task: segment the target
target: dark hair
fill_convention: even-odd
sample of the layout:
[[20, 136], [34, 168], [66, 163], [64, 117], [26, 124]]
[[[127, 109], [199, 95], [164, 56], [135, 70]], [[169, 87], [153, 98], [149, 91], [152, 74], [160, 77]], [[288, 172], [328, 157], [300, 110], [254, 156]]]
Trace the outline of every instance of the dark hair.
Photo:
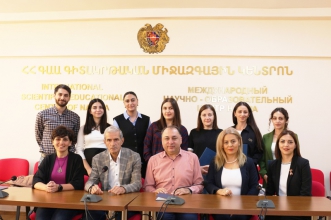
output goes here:
[[62, 138], [66, 136], [68, 136], [69, 140], [72, 142], [72, 146], [77, 143], [77, 138], [73, 130], [62, 125], [57, 127], [52, 131], [51, 136], [51, 140], [53, 141], [56, 137], [60, 137]]
[[213, 110], [212, 111], [214, 115], [214, 119], [213, 122], [212, 129], [218, 129], [217, 122], [217, 117], [216, 112], [213, 106], [209, 104], [206, 104], [202, 106], [199, 111], [197, 121], [197, 126], [196, 130], [199, 131], [204, 128], [201, 118], [201, 112], [207, 109]]
[[132, 91], [129, 91], [125, 93], [123, 97], [123, 101], [125, 98], [125, 96], [130, 94], [133, 95], [138, 99], [136, 94]]
[[275, 155], [276, 159], [282, 159], [282, 156], [280, 151], [279, 144], [281, 137], [285, 135], [290, 135], [293, 139], [296, 146], [296, 147], [293, 152], [294, 156], [298, 156], [301, 157], [300, 148], [299, 143], [297, 139], [297, 135], [292, 131], [288, 130], [283, 130], [279, 135], [276, 143], [275, 150]]
[[158, 128], [161, 132], [167, 125], [165, 119], [162, 113], [162, 109], [164, 104], [168, 102], [170, 102], [174, 110], [174, 117], [172, 125], [176, 126], [180, 128], [181, 126], [181, 122], [180, 111], [177, 103], [175, 99], [173, 98], [165, 98], [161, 105], [161, 115], [160, 119], [156, 122]]
[[71, 95], [71, 91], [70, 87], [64, 84], [59, 84], [59, 85], [55, 87], [54, 92], [55, 95], [59, 89], [65, 89], [69, 94], [70, 97]]
[[260, 150], [263, 150], [262, 141], [262, 136], [260, 131], [256, 124], [251, 107], [245, 102], [238, 102], [235, 106], [233, 110], [232, 116], [234, 125], [237, 125], [237, 118], [235, 117], [235, 113], [238, 107], [243, 106], [244, 106], [248, 109], [249, 113], [249, 117], [247, 119], [247, 125], [248, 125], [253, 129], [255, 136], [257, 144], [257, 148]]
[[172, 129], [176, 129], [181, 137], [181, 133], [179, 127], [172, 125], [171, 126], [167, 126], [163, 128], [161, 132], [161, 135], [162, 137], [163, 133], [167, 128]]
[[95, 98], [97, 99], [92, 99], [89, 104], [88, 107], [86, 115], [86, 121], [84, 127], [84, 135], [90, 134], [92, 131], [92, 129], [96, 127], [96, 124], [91, 113], [90, 112], [93, 104], [98, 102], [99, 103], [101, 104], [104, 111], [104, 113], [101, 118], [99, 123], [100, 129], [101, 134], [103, 134], [105, 129], [109, 126], [111, 125], [107, 123], [107, 116], [106, 107], [104, 103], [101, 99]]
[[278, 107], [274, 109], [271, 113], [271, 115], [269, 119], [269, 126], [270, 128], [271, 121], [273, 117], [274, 113], [279, 112], [283, 114], [285, 118], [286, 122], [284, 128], [284, 130], [287, 129], [289, 117], [287, 110], [281, 107]]

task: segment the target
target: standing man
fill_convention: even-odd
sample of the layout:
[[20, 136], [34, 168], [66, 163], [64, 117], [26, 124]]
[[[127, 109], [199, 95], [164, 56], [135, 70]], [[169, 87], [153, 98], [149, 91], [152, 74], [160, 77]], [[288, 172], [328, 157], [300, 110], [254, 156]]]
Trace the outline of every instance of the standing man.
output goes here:
[[[175, 195], [182, 195], [196, 193], [200, 193], [203, 188], [202, 184], [203, 180], [200, 169], [200, 166], [198, 158], [195, 154], [181, 149], [180, 146], [182, 142], [180, 131], [177, 126], [167, 126], [162, 132], [162, 144], [164, 151], [152, 156], [149, 160], [147, 168], [145, 183], [145, 192], [166, 193], [173, 194], [176, 190]], [[172, 219], [180, 220], [185, 219], [191, 220], [198, 219], [198, 215], [191, 213], [164, 213], [163, 220]], [[187, 186], [189, 187], [177, 189], [179, 187], [184, 187]]]
[[[39, 163], [40, 164], [44, 157], [55, 152], [51, 139], [51, 134], [54, 129], [59, 126], [62, 125], [73, 130], [75, 134], [75, 137], [77, 137], [80, 125], [80, 117], [75, 113], [67, 109], [67, 105], [70, 100], [71, 90], [67, 85], [61, 84], [55, 88], [54, 92], [55, 106], [50, 108], [42, 111], [37, 114], [35, 126], [35, 137], [40, 149], [41, 157]], [[69, 151], [75, 152], [74, 144], [69, 147]]]
[[[85, 190], [93, 194], [99, 195], [106, 191], [113, 193], [117, 195], [139, 191], [141, 187], [141, 160], [139, 154], [127, 148], [121, 148], [124, 141], [122, 132], [120, 129], [114, 126], [109, 126], [104, 132], [104, 140], [107, 150], [100, 153], [93, 157], [92, 162], [92, 170], [88, 180], [85, 185]], [[90, 211], [93, 220], [104, 220], [105, 218], [106, 211]], [[136, 214], [138, 212], [128, 212], [128, 218]], [[116, 219], [121, 219], [120, 211], [116, 215]], [[108, 172], [104, 168], [105, 166], [109, 167]], [[98, 183], [101, 182], [101, 189], [99, 188]]]

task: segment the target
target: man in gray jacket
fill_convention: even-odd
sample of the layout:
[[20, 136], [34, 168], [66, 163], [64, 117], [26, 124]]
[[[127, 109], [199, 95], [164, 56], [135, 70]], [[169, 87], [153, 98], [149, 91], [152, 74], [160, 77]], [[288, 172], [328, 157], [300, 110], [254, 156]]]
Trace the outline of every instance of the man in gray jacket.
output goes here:
[[[103, 194], [103, 191], [107, 191], [118, 195], [126, 193], [137, 192], [141, 189], [141, 160], [139, 154], [129, 149], [121, 147], [124, 141], [123, 135], [120, 129], [114, 126], [109, 126], [104, 132], [104, 140], [107, 150], [100, 153], [93, 157], [92, 162], [92, 171], [88, 181], [85, 183], [85, 190], [97, 195]], [[94, 220], [101, 219], [105, 220], [105, 211], [90, 211], [91, 214]], [[136, 214], [128, 212], [128, 218], [132, 215]], [[98, 185], [99, 181], [102, 184], [100, 189]], [[104, 170], [105, 166], [109, 167], [109, 170]], [[119, 213], [116, 218], [116, 219], [120, 218]]]

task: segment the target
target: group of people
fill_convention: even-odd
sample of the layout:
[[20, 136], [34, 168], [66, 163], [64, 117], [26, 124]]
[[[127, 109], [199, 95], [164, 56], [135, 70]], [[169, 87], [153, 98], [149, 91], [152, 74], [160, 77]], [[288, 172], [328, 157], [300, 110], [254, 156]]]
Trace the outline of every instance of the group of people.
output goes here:
[[[271, 114], [269, 121], [275, 129], [262, 137], [249, 105], [244, 102], [236, 103], [232, 114], [234, 126], [223, 130], [218, 128], [217, 117], [214, 107], [208, 104], [202, 106], [199, 111], [197, 121], [197, 128], [191, 130], [190, 135], [185, 127], [181, 124], [180, 109], [175, 99], [167, 98], [162, 102], [160, 119], [152, 123], [150, 117], [138, 112], [138, 96], [131, 91], [124, 94], [123, 101], [126, 111], [113, 119], [112, 126], [108, 122], [105, 104], [101, 99], [92, 99], [88, 106], [85, 124], [80, 127], [80, 117], [66, 108], [71, 96], [71, 88], [62, 84], [56, 87], [54, 92], [55, 106], [38, 113], [35, 128], [36, 138], [40, 148], [41, 155], [39, 168], [33, 179], [33, 188], [50, 192], [56, 192], [64, 190], [80, 190], [84, 188], [84, 174], [89, 176], [84, 189], [92, 194], [102, 194], [106, 191], [116, 194], [121, 194], [139, 191], [142, 187], [141, 178], [145, 178], [144, 188], [145, 192], [185, 194], [202, 193], [204, 186], [208, 193], [225, 196], [238, 195], [257, 195], [259, 175], [263, 178], [267, 195], [288, 196], [311, 196], [311, 177], [309, 161], [301, 157], [297, 134], [287, 129], [289, 117], [285, 108], [276, 108]], [[70, 219], [77, 214], [79, 210], [38, 208], [36, 214], [38, 219]], [[207, 147], [217, 153], [210, 165], [200, 166], [199, 158]], [[162, 219], [198, 219], [198, 215], [194, 213], [165, 213]], [[250, 216], [214, 215], [214, 219], [249, 219]], [[92, 219], [105, 219], [106, 211], [91, 211]], [[243, 145], [247, 145], [247, 154], [243, 152]], [[304, 219], [304, 217], [293, 217], [293, 219]], [[261, 168], [258, 174], [257, 164]], [[128, 217], [136, 213], [129, 212]], [[104, 166], [110, 167], [106, 172]], [[187, 150], [193, 148], [193, 153]], [[101, 183], [101, 187], [94, 183]], [[116, 218], [121, 218], [119, 213]], [[178, 189], [183, 186], [191, 186]]]

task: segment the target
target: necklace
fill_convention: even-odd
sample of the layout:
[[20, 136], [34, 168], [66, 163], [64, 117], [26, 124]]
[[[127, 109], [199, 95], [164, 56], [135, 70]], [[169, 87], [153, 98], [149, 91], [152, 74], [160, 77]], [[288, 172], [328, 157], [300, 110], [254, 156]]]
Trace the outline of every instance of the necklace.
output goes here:
[[59, 167], [57, 171], [58, 173], [62, 173], [62, 167], [66, 162], [68, 158], [67, 156], [66, 158], [63, 162], [62, 165], [60, 165], [59, 160], [59, 158], [57, 158], [57, 160]]
[[238, 159], [237, 157], [234, 161], [228, 162], [226, 159], [226, 163], [230, 164], [235, 163]]

